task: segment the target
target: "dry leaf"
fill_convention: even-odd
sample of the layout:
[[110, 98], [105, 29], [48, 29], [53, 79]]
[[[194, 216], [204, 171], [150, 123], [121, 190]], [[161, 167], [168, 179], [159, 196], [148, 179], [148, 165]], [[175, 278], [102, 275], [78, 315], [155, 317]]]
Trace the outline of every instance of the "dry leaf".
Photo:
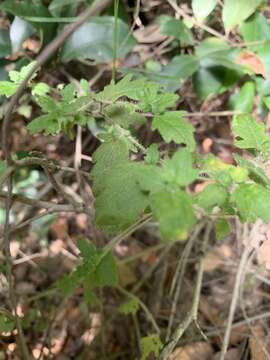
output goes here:
[[211, 150], [211, 148], [213, 144], [213, 140], [210, 138], [205, 138], [202, 143], [202, 148], [204, 152], [205, 153], [209, 153]]
[[210, 359], [213, 354], [213, 350], [209, 344], [205, 342], [196, 342], [182, 347], [176, 348], [174, 352], [170, 355], [169, 360], [206, 360]]
[[140, 43], [145, 43], [149, 44], [157, 42], [160, 42], [166, 39], [168, 37], [160, 33], [160, 27], [154, 23], [143, 28], [141, 28], [133, 32], [134, 37], [135, 37], [139, 44]]
[[266, 69], [263, 63], [258, 56], [254, 53], [250, 51], [242, 51], [236, 61], [237, 64], [245, 66], [251, 70], [256, 74], [258, 74], [262, 75], [266, 80], [267, 76], [268, 78]]
[[131, 267], [126, 264], [122, 263], [118, 263], [118, 265], [119, 281], [121, 285], [121, 286], [125, 287], [129, 285], [134, 284], [137, 280], [135, 273]]

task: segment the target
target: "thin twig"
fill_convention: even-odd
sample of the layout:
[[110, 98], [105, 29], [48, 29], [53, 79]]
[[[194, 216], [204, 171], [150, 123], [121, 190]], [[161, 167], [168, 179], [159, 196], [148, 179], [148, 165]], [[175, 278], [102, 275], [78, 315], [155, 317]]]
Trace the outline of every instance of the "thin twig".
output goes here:
[[210, 234], [212, 228], [212, 224], [208, 223], [206, 227], [203, 241], [202, 246], [202, 256], [200, 260], [198, 270], [197, 277], [192, 306], [190, 311], [185, 318], [176, 328], [171, 338], [165, 345], [159, 357], [159, 360], [167, 360], [181, 338], [187, 329], [193, 321], [197, 324], [197, 319], [199, 304], [203, 276], [204, 264], [203, 262], [206, 251], [208, 245]]
[[[248, 259], [252, 249], [250, 246], [245, 246], [244, 250], [241, 257], [235, 281], [232, 297], [227, 324], [221, 351], [220, 360], [224, 360], [228, 348], [231, 331], [235, 312], [238, 301], [239, 295], [239, 288], [240, 290], [242, 276]], [[245, 223], [244, 230], [244, 236], [247, 236], [247, 226]]]

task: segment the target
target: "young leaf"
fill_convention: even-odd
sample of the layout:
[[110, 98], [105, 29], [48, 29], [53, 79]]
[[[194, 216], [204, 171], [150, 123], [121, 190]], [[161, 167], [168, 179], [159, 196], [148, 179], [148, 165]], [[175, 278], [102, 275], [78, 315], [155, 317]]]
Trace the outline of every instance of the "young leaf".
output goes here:
[[129, 315], [130, 314], [135, 315], [139, 309], [140, 306], [139, 303], [136, 298], [132, 298], [126, 302], [122, 303], [119, 308], [120, 313], [121, 313], [125, 315]]
[[222, 14], [222, 18], [223, 20], [226, 33], [227, 33], [231, 30], [236, 26], [240, 24], [251, 15], [254, 13], [257, 8], [263, 1], [264, 0], [255, 0], [251, 1], [243, 0], [225, 0], [224, 3]]
[[247, 114], [248, 115], [239, 115], [234, 117], [232, 127], [237, 140], [235, 142], [237, 147], [244, 149], [254, 149], [260, 152], [265, 156], [269, 155], [270, 140], [266, 133], [265, 126], [263, 123], [258, 123], [252, 116]]
[[184, 192], [179, 190], [174, 192], [169, 190], [162, 190], [159, 192], [155, 193], [150, 196], [150, 205], [152, 209], [154, 217], [159, 221], [161, 233], [165, 239], [173, 241], [182, 240], [186, 239], [189, 231], [196, 222], [196, 218], [193, 211], [191, 198]]
[[157, 358], [161, 349], [163, 345], [158, 334], [153, 334], [142, 338], [141, 339], [142, 355], [141, 360], [146, 360], [151, 353], [154, 353], [155, 357]]
[[163, 138], [167, 143], [173, 141], [179, 144], [185, 144], [192, 152], [195, 148], [195, 141], [193, 135], [194, 130], [191, 124], [187, 123], [184, 119], [185, 112], [181, 111], [172, 111], [165, 114], [156, 116], [155, 117], [152, 124], [153, 130], [158, 130]]
[[217, 0], [192, 0], [192, 9], [195, 16], [199, 21], [203, 22], [214, 9], [215, 8], [217, 4]]
[[240, 215], [245, 221], [254, 222], [259, 218], [268, 224], [270, 221], [270, 191], [262, 186], [257, 184], [240, 184], [237, 188], [232, 195], [232, 201], [235, 202], [236, 206], [239, 211]]

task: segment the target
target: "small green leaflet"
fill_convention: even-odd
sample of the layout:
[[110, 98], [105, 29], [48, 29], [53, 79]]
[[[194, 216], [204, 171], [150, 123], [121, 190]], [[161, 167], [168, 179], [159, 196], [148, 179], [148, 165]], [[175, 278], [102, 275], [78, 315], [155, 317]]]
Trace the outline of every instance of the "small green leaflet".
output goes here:
[[222, 18], [224, 25], [226, 33], [227, 33], [231, 30], [236, 26], [240, 24], [245, 20], [251, 15], [254, 13], [257, 8], [263, 1], [264, 0], [236, 0], [238, 1], [232, 0], [225, 0], [224, 3], [222, 13]]
[[150, 205], [153, 212], [154, 217], [159, 221], [161, 234], [167, 240], [173, 241], [182, 240], [186, 239], [189, 231], [196, 222], [196, 218], [192, 206], [192, 201], [189, 195], [184, 192], [180, 190], [176, 191], [162, 190], [156, 193], [155, 193], [150, 196]]
[[125, 315], [129, 315], [130, 314], [135, 315], [139, 309], [140, 306], [138, 301], [135, 297], [128, 300], [128, 301], [121, 304], [119, 308], [119, 312]]
[[[14, 70], [9, 72], [9, 77], [11, 81], [0, 81], [0, 95], [5, 95], [3, 96], [9, 97], [13, 95], [16, 91], [22, 81], [27, 77], [29, 73], [35, 65], [35, 62], [30, 62], [27, 66], [23, 66], [20, 71], [16, 71]], [[31, 78], [32, 79], [36, 76], [36, 72]]]
[[162, 349], [163, 345], [158, 334], [153, 334], [145, 337], [141, 338], [141, 343], [142, 353], [141, 360], [146, 360], [151, 353], [154, 353], [155, 357], [157, 358], [159, 354], [161, 349]]
[[194, 133], [194, 129], [191, 124], [187, 123], [184, 119], [185, 113], [184, 111], [169, 111], [162, 115], [155, 116], [152, 125], [153, 130], [158, 130], [163, 138], [167, 143], [173, 141], [178, 144], [182, 144], [186, 145], [189, 150], [193, 151], [195, 148], [195, 142], [193, 134]]
[[231, 228], [229, 223], [226, 219], [222, 218], [219, 218], [215, 223], [215, 231], [217, 240], [222, 240], [231, 233]]
[[241, 218], [245, 221], [251, 222], [255, 222], [259, 218], [268, 224], [270, 221], [270, 191], [262, 186], [257, 184], [240, 184], [237, 188], [232, 195], [232, 200], [235, 204], [240, 214]]
[[106, 116], [106, 120], [107, 118], [112, 124], [116, 124], [119, 125], [124, 128], [128, 128], [133, 125], [143, 124], [145, 121], [145, 117], [134, 111], [134, 109], [131, 109], [127, 106], [120, 104], [114, 104], [107, 106], [103, 111]]
[[199, 171], [193, 168], [193, 162], [192, 155], [189, 150], [185, 148], [180, 150], [176, 151], [172, 158], [164, 161], [163, 165], [163, 169], [162, 176], [165, 182], [178, 185], [181, 187], [187, 186], [197, 179]]
[[83, 239], [78, 240], [78, 245], [82, 259], [82, 263], [71, 273], [58, 282], [58, 286], [63, 292], [68, 294], [73, 292], [77, 287], [83, 284], [87, 291], [92, 290], [97, 287], [110, 286], [116, 286], [118, 281], [117, 269], [115, 261], [111, 252], [107, 252], [101, 249], [96, 249], [94, 245], [90, 243]]
[[15, 326], [15, 321], [16, 320], [12, 319], [11, 315], [9, 316], [3, 313], [0, 313], [0, 333], [6, 332], [10, 332], [14, 330]]
[[213, 11], [217, 4], [217, 0], [192, 0], [192, 9], [195, 16], [199, 21], [204, 21], [212, 11]]
[[227, 200], [228, 198], [228, 194], [226, 190], [222, 185], [216, 184], [209, 184], [203, 191], [197, 195], [196, 199], [196, 203], [207, 212], [211, 212], [215, 206], [221, 207]]
[[265, 125], [262, 123], [258, 123], [252, 116], [247, 114], [248, 115], [239, 115], [234, 117], [232, 126], [233, 132], [237, 139], [235, 142], [236, 146], [243, 149], [254, 149], [262, 153], [265, 157], [269, 156], [270, 152], [270, 139], [266, 132]]

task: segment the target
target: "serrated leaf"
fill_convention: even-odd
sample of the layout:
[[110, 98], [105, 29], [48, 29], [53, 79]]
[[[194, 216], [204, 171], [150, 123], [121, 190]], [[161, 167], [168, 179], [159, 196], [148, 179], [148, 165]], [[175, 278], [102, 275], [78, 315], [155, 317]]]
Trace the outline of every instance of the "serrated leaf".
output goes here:
[[50, 90], [49, 84], [48, 86], [46, 83], [41, 82], [37, 84], [33, 87], [32, 91], [32, 95], [37, 96], [43, 96], [47, 94]]
[[240, 24], [245, 20], [251, 15], [253, 14], [258, 7], [263, 1], [264, 0], [253, 0], [255, 1], [240, 0], [234, 1], [236, 0], [225, 0], [224, 3], [222, 13], [222, 18], [224, 25], [226, 33], [227, 33], [235, 27]]
[[268, 224], [270, 221], [270, 190], [269, 190], [258, 184], [240, 184], [237, 188], [232, 195], [232, 200], [235, 204], [243, 220], [251, 222], [255, 222], [259, 218]]
[[146, 360], [151, 353], [154, 353], [155, 357], [157, 358], [161, 349], [162, 349], [163, 345], [158, 334], [153, 334], [145, 337], [141, 338], [141, 342], [142, 354], [141, 360]]
[[170, 184], [176, 184], [182, 187], [187, 186], [197, 179], [198, 175], [198, 170], [193, 168], [193, 160], [192, 155], [189, 150], [185, 149], [180, 149], [176, 151], [172, 158], [164, 161], [163, 166], [163, 170], [162, 177], [164, 181]]
[[232, 126], [234, 135], [235, 135], [237, 140], [235, 142], [236, 146], [243, 149], [254, 149], [260, 152], [265, 156], [269, 155], [270, 140], [266, 133], [265, 125], [262, 123], [258, 123], [252, 116], [247, 114], [248, 115], [239, 115], [234, 117]]
[[14, 83], [9, 81], [0, 81], [0, 95], [2, 95], [8, 97], [12, 96], [16, 92], [18, 85]]
[[128, 128], [133, 125], [145, 123], [145, 119], [143, 116], [136, 112], [132, 111], [127, 107], [122, 105], [117, 104], [113, 104], [108, 106], [103, 110], [106, 115], [106, 119], [108, 119], [114, 124], [120, 125], [120, 126], [124, 128]]
[[176, 142], [178, 144], [182, 144], [186, 145], [192, 152], [195, 148], [195, 141], [193, 136], [194, 130], [191, 124], [188, 123], [184, 120], [185, 112], [181, 111], [172, 111], [165, 114], [156, 116], [155, 117], [152, 124], [153, 130], [158, 130], [165, 141], [168, 143], [172, 141]]
[[135, 315], [139, 309], [140, 306], [138, 300], [136, 298], [132, 298], [126, 302], [122, 303], [119, 308], [119, 312], [125, 315], [129, 315], [130, 314]]
[[[114, 40], [113, 42], [114, 26], [114, 17], [106, 16], [101, 17], [93, 17], [77, 29], [68, 39], [65, 43], [62, 53], [62, 60], [65, 62], [75, 59], [84, 58], [93, 59], [97, 63], [107, 63], [112, 61], [113, 57], [113, 48]], [[122, 58], [132, 49], [136, 42], [132, 35], [127, 36], [129, 33], [129, 29], [126, 23], [125, 23], [120, 19], [118, 19], [117, 46], [117, 58]]]
[[189, 195], [182, 191], [172, 191], [164, 189], [150, 196], [150, 205], [154, 216], [158, 221], [160, 225], [160, 230], [165, 239], [173, 241], [182, 240], [186, 239], [189, 231], [196, 222], [196, 218], [192, 207], [192, 203], [191, 199]]
[[251, 161], [244, 158], [237, 154], [234, 154], [234, 158], [237, 162], [242, 168], [246, 168], [249, 172], [249, 175], [252, 180], [260, 184], [270, 187], [270, 180], [265, 171], [254, 162]]
[[125, 77], [118, 82], [116, 84], [112, 83], [106, 86], [105, 87], [102, 92], [98, 93], [96, 97], [98, 100], [103, 101], [111, 101], [113, 102], [124, 96], [132, 99], [137, 100], [138, 98], [138, 94], [140, 94], [145, 85], [147, 81], [146, 79], [142, 77], [138, 79], [134, 80], [132, 80], [132, 75], [126, 75]]
[[56, 118], [49, 115], [41, 115], [30, 122], [27, 126], [27, 128], [31, 135], [43, 131], [48, 135], [51, 134], [57, 134], [61, 129], [59, 123]]
[[215, 8], [217, 4], [217, 0], [192, 0], [192, 9], [195, 16], [199, 21], [204, 21], [208, 16]]
[[226, 219], [222, 218], [219, 218], [215, 223], [215, 231], [217, 240], [222, 240], [231, 233], [231, 228], [229, 223]]
[[94, 270], [90, 274], [86, 276], [85, 283], [88, 283], [92, 288], [108, 286], [116, 286], [118, 282], [118, 275], [116, 263], [114, 258], [111, 252], [108, 253], [104, 255], [103, 250], [100, 250], [98, 257], [98, 262]]
[[217, 184], [209, 184], [203, 191], [196, 196], [196, 202], [198, 206], [202, 208], [208, 212], [211, 212], [215, 206], [221, 207], [221, 206], [225, 204], [228, 198], [228, 193], [224, 187], [224, 186]]

